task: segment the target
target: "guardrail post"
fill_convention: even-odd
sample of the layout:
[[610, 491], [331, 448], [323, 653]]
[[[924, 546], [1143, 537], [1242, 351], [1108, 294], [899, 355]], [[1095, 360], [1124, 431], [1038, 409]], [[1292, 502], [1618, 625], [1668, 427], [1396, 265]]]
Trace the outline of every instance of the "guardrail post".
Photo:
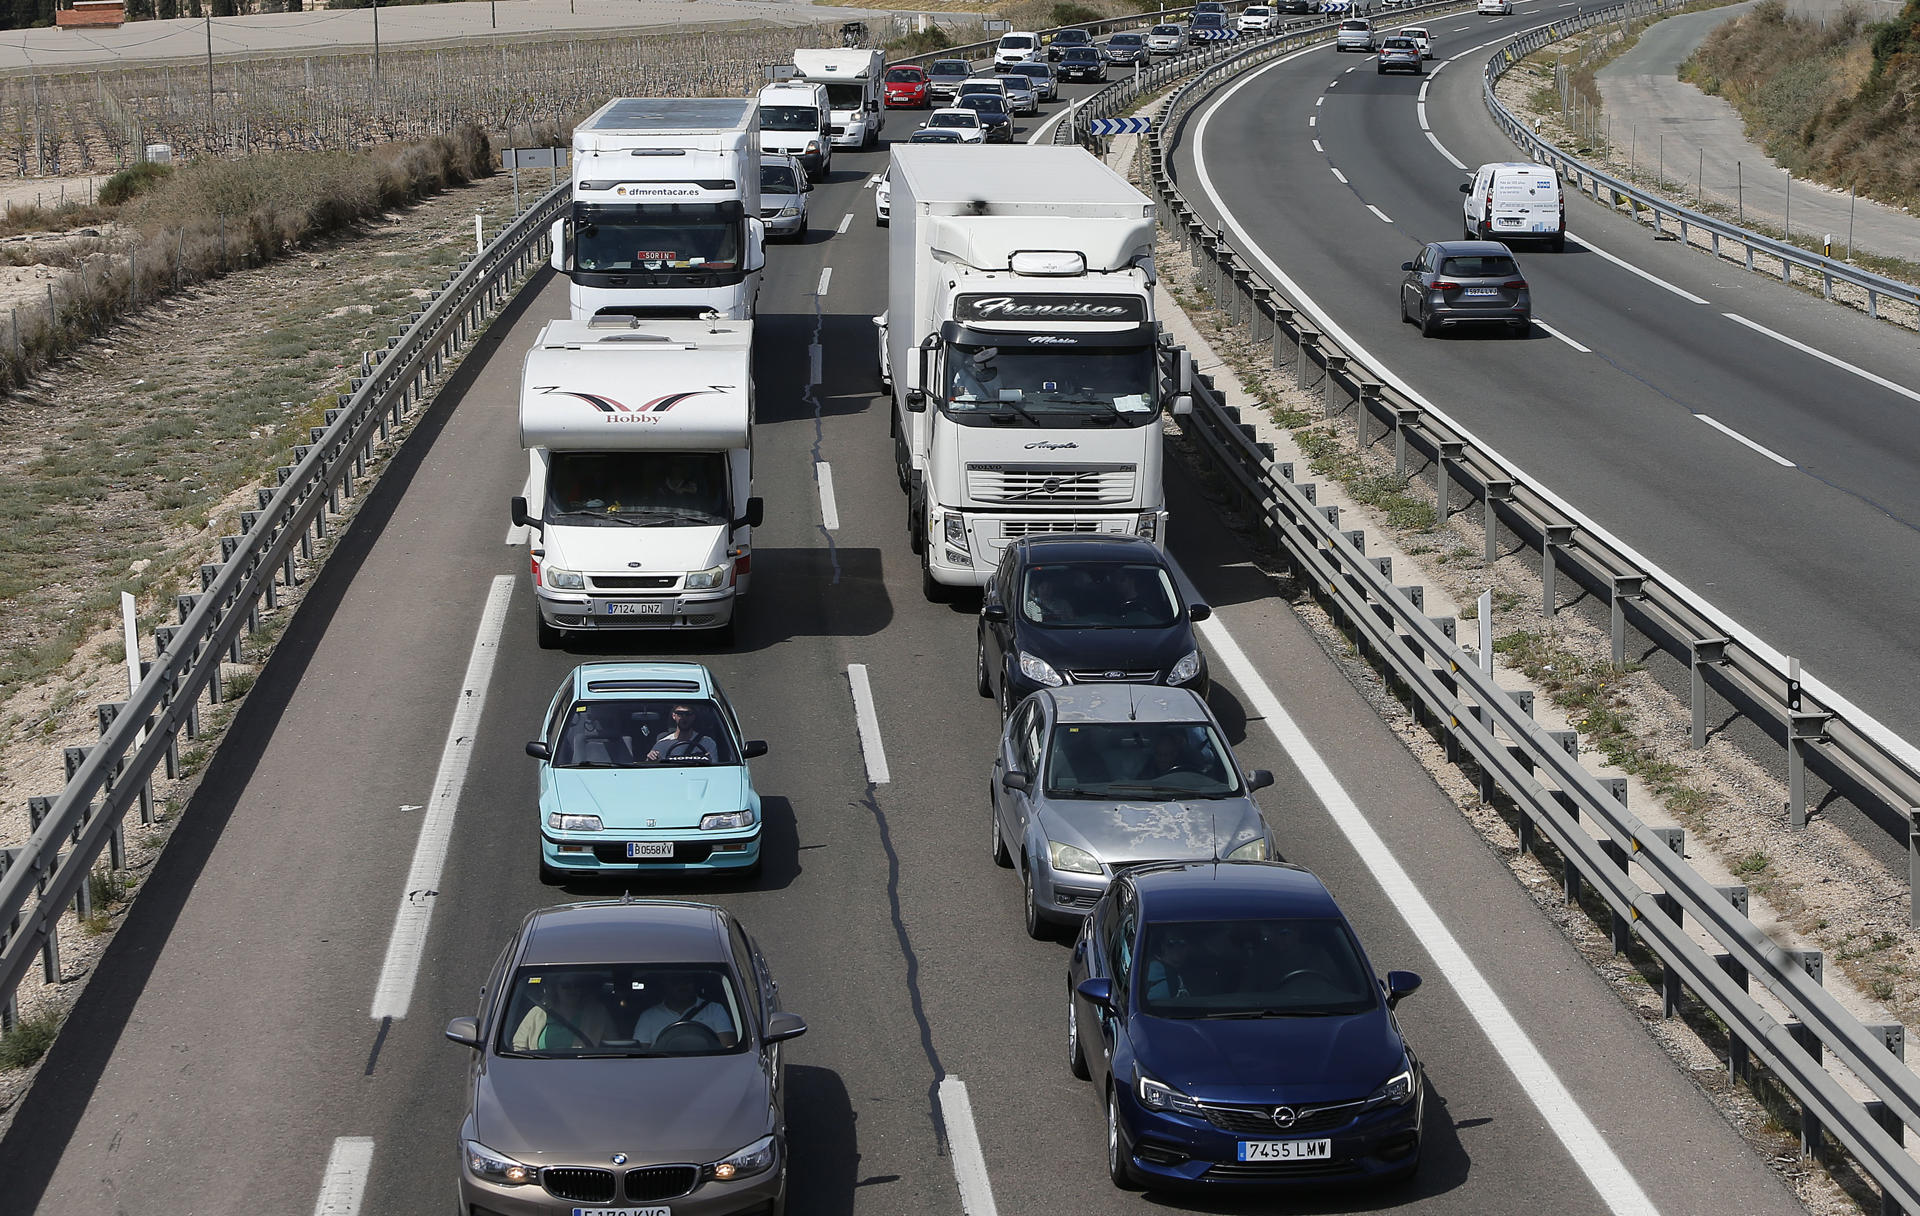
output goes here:
[[1368, 431], [1371, 414], [1380, 401], [1383, 385], [1369, 381], [1363, 381], [1358, 384], [1359, 391], [1356, 405], [1354, 434], [1356, 455], [1363, 454], [1369, 443]]
[[1488, 480], [1483, 489], [1484, 563], [1490, 565], [1498, 559], [1498, 532], [1497, 505], [1510, 500], [1514, 487], [1513, 482], [1506, 480]]
[[1228, 286], [1228, 314], [1229, 324], [1236, 328], [1242, 324], [1244, 304], [1243, 296], [1248, 286], [1251, 276], [1248, 270], [1230, 261], [1226, 268]]
[[[1632, 941], [1631, 913], [1624, 914], [1609, 907], [1609, 932], [1614, 955], [1625, 955], [1628, 951]], [[1616, 840], [1602, 837], [1597, 843], [1622, 874], [1627, 873], [1629, 866], [1628, 850]]]
[[[1824, 1127], [1819, 1117], [1809, 1106], [1803, 1104], [1801, 1112], [1800, 1143], [1800, 1156], [1805, 1157], [1817, 1156]], [[1822, 1064], [1823, 1056], [1823, 1046], [1815, 1030], [1796, 1019], [1785, 1022], [1785, 1027], [1794, 1041], [1806, 1051], [1816, 1065]]]
[[1920, 928], [1920, 807], [1910, 807], [1907, 811], [1909, 823], [1909, 925], [1913, 928]]
[[1282, 355], [1283, 344], [1293, 353], [1286, 358], [1299, 358], [1300, 346], [1293, 335], [1299, 333], [1295, 311], [1277, 300], [1273, 302], [1274, 329], [1272, 336], [1272, 366], [1276, 371], [1288, 361]]
[[[1740, 1079], [1747, 1075], [1749, 1063], [1749, 1051], [1745, 1042], [1730, 1031], [1728, 1068], [1731, 1078]], [[1715, 954], [1715, 960], [1722, 970], [1742, 992], [1746, 992], [1749, 985], [1749, 976], [1746, 968], [1728, 953]], [[1749, 909], [1749, 888], [1744, 885], [1715, 886], [1716, 892], [1728, 901], [1740, 916], [1747, 917]]]
[[1693, 639], [1690, 643], [1690, 671], [1691, 747], [1697, 750], [1706, 745], [1706, 688], [1704, 669], [1710, 665], [1719, 665], [1725, 662], [1725, 650], [1730, 641], [1723, 637]]
[[1395, 463], [1396, 475], [1404, 481], [1408, 475], [1409, 434], [1424, 412], [1419, 407], [1394, 407], [1395, 446]]
[[1465, 446], [1464, 441], [1441, 441], [1436, 444], [1436, 509], [1435, 530], [1443, 529], [1450, 515], [1452, 486], [1453, 482], [1452, 469], [1463, 462]]
[[[1270, 288], [1253, 280], [1249, 277], [1249, 292], [1251, 301], [1250, 340], [1254, 342], [1273, 341], [1277, 365], [1278, 340], [1277, 321], [1272, 312], [1273, 294]], [[1273, 332], [1267, 332], [1265, 326], [1273, 324]]]
[[1642, 597], [1647, 576], [1640, 574], [1613, 575], [1610, 602], [1610, 616], [1612, 651], [1612, 666], [1616, 671], [1625, 670], [1625, 601]]
[[1308, 385], [1307, 369], [1312, 363], [1311, 348], [1321, 340], [1321, 336], [1316, 330], [1300, 329], [1297, 342], [1298, 354], [1295, 363], [1295, 379], [1296, 387], [1304, 390]]
[[1806, 826], [1807, 818], [1805, 795], [1805, 751], [1812, 745], [1826, 741], [1824, 726], [1832, 715], [1824, 712], [1807, 712], [1790, 710], [1788, 738], [1789, 789], [1788, 812], [1791, 826], [1801, 828]]
[[1575, 527], [1569, 524], [1547, 524], [1544, 528], [1542, 548], [1542, 593], [1541, 610], [1544, 617], [1553, 618], [1557, 613], [1557, 595], [1555, 585], [1558, 554], [1561, 549], [1570, 547], [1573, 542]]
[[1347, 356], [1330, 352], [1324, 355], [1326, 373], [1323, 383], [1323, 417], [1330, 420], [1337, 412], [1334, 402], [1335, 392], [1338, 385], [1338, 377], [1347, 370], [1349, 360]]

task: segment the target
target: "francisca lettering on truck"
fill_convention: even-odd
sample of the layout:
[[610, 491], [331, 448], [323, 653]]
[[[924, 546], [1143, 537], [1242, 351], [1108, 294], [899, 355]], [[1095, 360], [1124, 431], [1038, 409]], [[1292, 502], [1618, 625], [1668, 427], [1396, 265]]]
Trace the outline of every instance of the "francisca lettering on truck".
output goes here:
[[1135, 298], [1112, 300], [1092, 300], [1071, 296], [1023, 294], [1019, 296], [960, 296], [955, 303], [955, 318], [961, 320], [1047, 320], [1142, 321], [1147, 320], [1143, 300]]

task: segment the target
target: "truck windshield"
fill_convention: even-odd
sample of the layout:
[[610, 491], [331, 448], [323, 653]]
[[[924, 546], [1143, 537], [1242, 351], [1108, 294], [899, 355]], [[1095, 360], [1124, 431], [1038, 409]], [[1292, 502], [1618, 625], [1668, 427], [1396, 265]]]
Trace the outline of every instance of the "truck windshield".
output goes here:
[[763, 106], [760, 110], [760, 129], [774, 131], [802, 131], [817, 130], [820, 124], [818, 110], [810, 106]]
[[629, 451], [610, 453], [551, 453], [545, 519], [571, 526], [708, 526], [730, 522], [726, 459], [723, 453]]
[[580, 209], [575, 216], [575, 269], [587, 272], [701, 273], [737, 269], [741, 239], [738, 205], [643, 204], [629, 207]]
[[828, 83], [826, 86], [830, 109], [838, 110], [860, 109], [864, 102], [865, 90], [863, 85], [855, 83]]
[[942, 409], [956, 421], [969, 425], [990, 425], [1021, 421], [1047, 426], [1099, 424], [1144, 425], [1158, 416], [1154, 351], [1149, 347], [983, 346], [948, 344], [946, 362], [946, 386]]

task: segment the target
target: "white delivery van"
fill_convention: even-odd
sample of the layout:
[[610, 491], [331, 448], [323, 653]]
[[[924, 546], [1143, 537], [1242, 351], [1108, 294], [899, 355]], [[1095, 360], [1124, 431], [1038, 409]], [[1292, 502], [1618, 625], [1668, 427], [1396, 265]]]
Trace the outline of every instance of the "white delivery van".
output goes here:
[[520, 438], [529, 460], [525, 492], [511, 502], [513, 523], [530, 530], [530, 566], [542, 648], [558, 647], [568, 634], [630, 630], [709, 630], [731, 641], [737, 602], [749, 588], [752, 531], [764, 514], [760, 500], [751, 496], [753, 395], [750, 365], [753, 322], [603, 317], [549, 322], [525, 358], [520, 403]]
[[877, 146], [884, 121], [883, 107], [886, 64], [884, 51], [876, 49], [798, 49], [793, 52], [797, 79], [825, 86], [829, 105], [830, 136], [835, 146], [869, 149]]
[[1538, 164], [1519, 162], [1500, 162], [1481, 165], [1470, 183], [1462, 184], [1465, 235], [1470, 239], [1510, 242], [1517, 240], [1537, 240], [1547, 242], [1556, 253], [1565, 249], [1565, 204], [1560, 182], [1552, 169]]
[[767, 84], [758, 93], [760, 143], [762, 152], [789, 155], [800, 161], [812, 180], [818, 181], [830, 175], [832, 152], [830, 109], [826, 86], [796, 79]]
[[1043, 53], [1041, 39], [1037, 33], [1025, 31], [1015, 31], [1004, 34], [997, 44], [992, 61], [996, 68], [1032, 59]]

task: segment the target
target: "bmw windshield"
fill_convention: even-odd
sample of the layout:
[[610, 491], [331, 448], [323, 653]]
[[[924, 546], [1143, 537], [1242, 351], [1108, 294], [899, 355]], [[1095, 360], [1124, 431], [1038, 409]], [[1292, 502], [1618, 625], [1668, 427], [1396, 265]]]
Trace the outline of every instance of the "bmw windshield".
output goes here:
[[995, 346], [949, 343], [946, 349], [946, 382], [941, 410], [962, 425], [1144, 425], [1157, 419], [1155, 351], [1149, 346], [1002, 345]]

